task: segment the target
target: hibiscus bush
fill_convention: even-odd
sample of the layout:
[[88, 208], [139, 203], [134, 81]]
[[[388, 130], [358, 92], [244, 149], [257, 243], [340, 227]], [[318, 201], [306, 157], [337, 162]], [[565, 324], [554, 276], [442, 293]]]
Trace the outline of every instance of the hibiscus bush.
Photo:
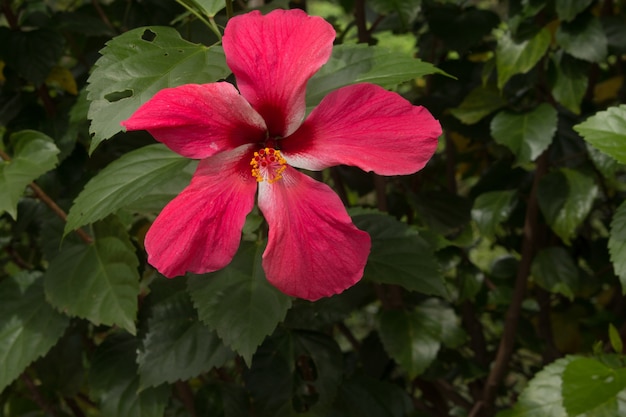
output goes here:
[[0, 0], [0, 417], [49, 416], [157, 417], [161, 416], [600, 417], [626, 416], [626, 203], [626, 85], [626, 8], [618, 0], [490, 1], [410, 0], [302, 0], [298, 1], [148, 0], [66, 1]]

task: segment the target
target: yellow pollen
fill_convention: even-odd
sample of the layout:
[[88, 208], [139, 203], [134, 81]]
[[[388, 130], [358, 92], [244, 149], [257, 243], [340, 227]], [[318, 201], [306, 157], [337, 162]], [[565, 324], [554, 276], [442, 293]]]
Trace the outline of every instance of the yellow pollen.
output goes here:
[[258, 182], [266, 181], [271, 184], [282, 178], [282, 174], [286, 168], [286, 161], [282, 156], [279, 150], [275, 150], [274, 148], [267, 147], [255, 152], [250, 164], [252, 168], [251, 172]]

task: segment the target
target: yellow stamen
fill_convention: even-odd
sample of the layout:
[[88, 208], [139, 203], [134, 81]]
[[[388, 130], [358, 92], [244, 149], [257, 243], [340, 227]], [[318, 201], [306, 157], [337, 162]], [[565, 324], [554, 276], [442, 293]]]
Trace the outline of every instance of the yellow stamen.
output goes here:
[[250, 164], [252, 168], [251, 172], [258, 182], [266, 181], [271, 184], [282, 178], [282, 174], [286, 168], [286, 161], [282, 156], [279, 150], [270, 147], [266, 147], [255, 152]]

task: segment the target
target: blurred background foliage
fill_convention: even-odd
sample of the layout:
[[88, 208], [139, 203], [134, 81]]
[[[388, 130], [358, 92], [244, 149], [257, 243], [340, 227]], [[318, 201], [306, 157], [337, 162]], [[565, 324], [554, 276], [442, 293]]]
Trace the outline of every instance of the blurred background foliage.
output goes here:
[[330, 90], [357, 81], [370, 81], [399, 92], [413, 102], [427, 107], [443, 124], [438, 153], [423, 171], [409, 177], [383, 178], [347, 167], [332, 168], [318, 175], [340, 194], [357, 226], [371, 234], [374, 243], [363, 281], [343, 294], [314, 303], [289, 298], [275, 291], [257, 271], [263, 238], [262, 217], [254, 211], [247, 220], [241, 248], [231, 266], [210, 276], [166, 280], [147, 265], [142, 238], [157, 212], [187, 184], [196, 163], [175, 156], [144, 133], [123, 134], [119, 123], [160, 88], [192, 82], [212, 82], [230, 76], [218, 41], [228, 14], [223, 3], [215, 0], [158, 0], [24, 1], [0, 0], [0, 407], [0, 416], [97, 416], [114, 417], [191, 416], [494, 416], [503, 417], [626, 416], [626, 372], [623, 340], [626, 335], [626, 209], [625, 205], [626, 121], [624, 70], [626, 55], [626, 5], [616, 0], [559, 0], [463, 1], [447, 0], [236, 1], [233, 11], [296, 7], [328, 19], [338, 32], [332, 60], [308, 83], [307, 102], [311, 108]]

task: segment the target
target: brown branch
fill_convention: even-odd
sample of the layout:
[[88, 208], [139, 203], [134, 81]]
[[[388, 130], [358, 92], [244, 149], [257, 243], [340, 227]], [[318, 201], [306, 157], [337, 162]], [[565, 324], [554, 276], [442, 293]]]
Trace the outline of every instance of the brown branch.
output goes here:
[[85, 413], [82, 410], [78, 404], [73, 398], [65, 397], [64, 399], [67, 405], [71, 410], [75, 417], [85, 417]]
[[464, 328], [466, 329], [470, 338], [469, 342], [476, 361], [481, 367], [487, 367], [488, 363], [488, 354], [482, 325], [478, 319], [476, 313], [474, 306], [469, 300], [464, 300], [461, 305], [462, 320]]
[[388, 212], [387, 195], [386, 188], [387, 182], [386, 178], [378, 175], [374, 175], [374, 184], [376, 197], [377, 205], [378, 210], [382, 212]]
[[220, 368], [212, 368], [214, 369], [212, 371], [216, 374], [218, 379], [227, 383], [233, 383], [233, 379], [229, 373], [225, 370], [223, 368], [219, 367]]
[[31, 270], [35, 267], [23, 259], [17, 251], [9, 244], [10, 245], [5, 246], [4, 249], [7, 253], [13, 262], [19, 267], [26, 270]]
[[330, 172], [334, 187], [333, 188], [338, 195], [345, 206], [348, 206], [349, 202], [348, 198], [343, 181], [337, 166], [330, 168]]
[[194, 395], [190, 387], [187, 382], [177, 381], [174, 386], [175, 392], [176, 397], [180, 400], [186, 410], [192, 417], [196, 417], [197, 414], [194, 403]]
[[516, 333], [521, 312], [522, 303], [524, 299], [532, 261], [537, 245], [539, 207], [537, 199], [537, 190], [540, 179], [544, 176], [548, 168], [548, 154], [546, 150], [538, 159], [530, 196], [528, 200], [526, 211], [520, 264], [517, 273], [513, 296], [505, 317], [505, 325], [494, 363], [488, 376], [483, 392], [482, 400], [476, 403], [470, 413], [468, 417], [476, 417], [490, 414], [500, 384], [506, 373], [510, 359], [514, 350]]
[[449, 416], [450, 409], [445, 398], [443, 397], [441, 393], [434, 385], [427, 381], [416, 379], [413, 383], [415, 387], [417, 387], [432, 406], [432, 411], [438, 416]]
[[[44, 82], [43, 85], [37, 86], [36, 92], [38, 96], [41, 100], [46, 112], [49, 117], [54, 117], [56, 114], [56, 108], [52, 99], [49, 94], [48, 90]], [[19, 29], [19, 23], [18, 18], [15, 13], [11, 9], [9, 0], [2, 1], [0, 5], [0, 11], [4, 14], [9, 26], [11, 30], [18, 31]]]
[[10, 6], [10, 0], [3, 0], [0, 6], [0, 11], [4, 14], [10, 29], [17, 30], [19, 27], [17, 16], [14, 14]]
[[466, 398], [459, 394], [457, 389], [447, 381], [443, 379], [439, 379], [434, 381], [433, 380], [433, 385], [439, 390], [442, 396], [457, 405], [465, 409], [469, 409], [471, 407], [471, 403]]
[[386, 310], [401, 310], [404, 306], [404, 301], [402, 291], [402, 287], [397, 285], [387, 284], [374, 284], [374, 289], [377, 297], [380, 301], [383, 309]]
[[371, 25], [368, 31], [368, 36], [372, 37], [371, 36], [371, 35], [377, 27], [384, 19], [386, 17], [385, 15], [381, 15], [379, 14], [376, 19]]
[[458, 193], [457, 192], [456, 175], [456, 149], [454, 143], [449, 135], [445, 133], [445, 146], [446, 168], [446, 173], [447, 187], [450, 192], [454, 194]]
[[53, 118], [55, 117], [57, 112], [56, 107], [49, 93], [48, 88], [44, 81], [44, 83], [37, 87], [37, 95], [41, 101], [48, 117]]
[[[38, 186], [33, 182], [29, 184], [36, 197], [49, 207], [54, 213], [64, 221], [67, 222], [67, 215], [46, 193]], [[89, 244], [93, 243], [93, 239], [85, 232], [80, 228], [75, 230], [75, 232], [81, 239], [84, 243]]]
[[365, 4], [365, 0], [355, 0], [354, 8], [355, 24], [357, 28], [357, 35], [359, 43], [370, 43], [371, 37], [370, 33], [367, 28], [366, 21]]
[[537, 292], [537, 298], [540, 309], [538, 320], [538, 332], [541, 338], [543, 338], [546, 344], [546, 347], [543, 352], [543, 360], [544, 364], [550, 363], [562, 356], [555, 344], [552, 327], [551, 318], [550, 293], [538, 287]]
[[360, 343], [356, 338], [350, 329], [342, 322], [337, 322], [336, 327], [339, 331], [349, 342], [355, 352], [358, 352], [360, 349]]
[[59, 416], [58, 412], [52, 407], [40, 393], [38, 388], [30, 376], [25, 372], [20, 377], [20, 378], [26, 386], [33, 400], [45, 413], [55, 417]]
[[[55, 201], [50, 198], [40, 187], [33, 182], [31, 182], [28, 186], [33, 192], [37, 198], [43, 202], [47, 206], [59, 217], [65, 222], [67, 221], [67, 214], [57, 205]], [[81, 229], [74, 230], [82, 240], [87, 244], [93, 243], [93, 239], [85, 232]], [[4, 151], [0, 150], [0, 158], [8, 162], [12, 160]]]
[[113, 31], [113, 33], [118, 33], [118, 32], [111, 22], [102, 8], [98, 0], [92, 0], [92, 5], [101, 19], [105, 25]]

